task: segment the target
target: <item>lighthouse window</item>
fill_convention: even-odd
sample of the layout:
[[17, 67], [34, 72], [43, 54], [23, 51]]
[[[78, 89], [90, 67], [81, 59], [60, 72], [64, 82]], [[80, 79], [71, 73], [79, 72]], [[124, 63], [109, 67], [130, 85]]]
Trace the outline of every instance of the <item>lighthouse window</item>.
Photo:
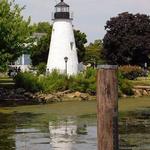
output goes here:
[[67, 7], [56, 7], [56, 12], [69, 12], [69, 8]]
[[65, 7], [62, 7], [61, 11], [64, 12], [65, 12]]
[[74, 42], [70, 42], [71, 50], [73, 50], [73, 48]]
[[61, 10], [61, 7], [57, 7], [56, 10], [56, 12], [61, 12], [62, 8]]

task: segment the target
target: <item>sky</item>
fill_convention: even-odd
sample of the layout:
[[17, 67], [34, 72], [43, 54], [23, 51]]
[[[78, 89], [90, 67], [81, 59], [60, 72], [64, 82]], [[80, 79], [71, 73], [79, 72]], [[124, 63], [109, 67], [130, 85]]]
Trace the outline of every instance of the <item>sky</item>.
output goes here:
[[[74, 13], [74, 17], [73, 24], [75, 29], [79, 29], [82, 32], [86, 33], [88, 41], [88, 43], [92, 42], [97, 39], [103, 39], [104, 36], [106, 32], [105, 31], [104, 26], [106, 25], [106, 21], [113, 17], [117, 16], [119, 13], [126, 12], [135, 13], [133, 14], [139, 13], [143, 13], [149, 15], [150, 15], [150, 0], [64, 0], [66, 3], [70, 5], [70, 10]], [[52, 23], [51, 19], [51, 15], [54, 10], [54, 5], [60, 1], [61, 0], [16, 0], [16, 3], [20, 4], [22, 6], [26, 6], [25, 11], [24, 9], [22, 13], [25, 18], [29, 16], [31, 16], [33, 22], [38, 23], [36, 22], [47, 21], [51, 23]]]

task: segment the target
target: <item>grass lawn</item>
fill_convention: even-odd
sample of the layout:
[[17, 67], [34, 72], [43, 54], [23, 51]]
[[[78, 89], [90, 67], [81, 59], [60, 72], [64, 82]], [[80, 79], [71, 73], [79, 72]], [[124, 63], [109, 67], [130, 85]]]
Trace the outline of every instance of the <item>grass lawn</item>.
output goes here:
[[135, 80], [130, 80], [130, 83], [134, 86], [150, 86], [150, 75], [147, 77], [140, 77]]
[[4, 78], [0, 78], [0, 88], [13, 88], [15, 84], [12, 78], [4, 77], [6, 78], [2, 77]]

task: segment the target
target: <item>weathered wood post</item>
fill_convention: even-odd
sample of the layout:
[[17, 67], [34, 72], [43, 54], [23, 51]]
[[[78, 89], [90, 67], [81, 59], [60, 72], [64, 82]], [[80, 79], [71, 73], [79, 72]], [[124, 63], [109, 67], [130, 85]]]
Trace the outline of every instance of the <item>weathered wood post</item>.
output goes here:
[[97, 76], [97, 109], [98, 127], [97, 131], [98, 137], [98, 150], [119, 150], [118, 129], [118, 90], [117, 71], [117, 66], [105, 65], [100, 65], [99, 67], [98, 65]]

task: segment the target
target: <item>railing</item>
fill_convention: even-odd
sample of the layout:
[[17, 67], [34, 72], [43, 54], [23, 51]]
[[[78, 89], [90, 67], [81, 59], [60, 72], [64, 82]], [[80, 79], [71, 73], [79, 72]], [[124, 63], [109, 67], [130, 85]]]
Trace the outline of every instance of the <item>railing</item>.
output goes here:
[[69, 13], [71, 12], [54, 12], [56, 13], [52, 12], [51, 16], [52, 20], [59, 19], [68, 19], [73, 20], [73, 12]]

